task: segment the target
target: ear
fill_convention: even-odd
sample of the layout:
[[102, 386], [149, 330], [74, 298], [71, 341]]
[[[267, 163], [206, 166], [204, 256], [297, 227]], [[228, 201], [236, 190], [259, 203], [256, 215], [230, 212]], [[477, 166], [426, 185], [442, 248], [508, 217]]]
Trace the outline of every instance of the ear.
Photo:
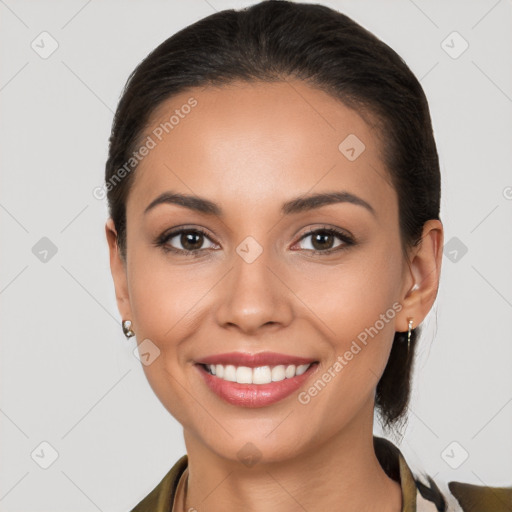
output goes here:
[[413, 319], [413, 328], [417, 327], [424, 319], [432, 307], [438, 292], [444, 236], [443, 226], [440, 220], [432, 219], [424, 224], [421, 240], [411, 251], [409, 260], [407, 265], [401, 303], [403, 308], [397, 316], [396, 330], [400, 332], [408, 332], [408, 318]]
[[[132, 319], [127, 280], [126, 264], [121, 255], [118, 245], [118, 237], [113, 220], [109, 217], [105, 226], [106, 236], [109, 248], [110, 260], [110, 266], [115, 288], [116, 299], [119, 311], [123, 320]], [[132, 330], [134, 326], [132, 322]]]

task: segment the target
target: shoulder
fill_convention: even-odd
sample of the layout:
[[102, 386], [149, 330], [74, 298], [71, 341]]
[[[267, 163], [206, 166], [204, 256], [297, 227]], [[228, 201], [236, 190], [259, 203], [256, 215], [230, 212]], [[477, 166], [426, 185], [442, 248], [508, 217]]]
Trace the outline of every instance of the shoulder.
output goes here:
[[481, 486], [462, 482], [452, 481], [447, 484], [450, 491], [460, 504], [463, 512], [512, 512], [512, 487]]
[[437, 482], [430, 476], [423, 471], [410, 468], [399, 448], [390, 441], [384, 438], [374, 436], [374, 444], [377, 457], [387, 474], [400, 482], [404, 501], [404, 510], [416, 512], [512, 512], [512, 487], [497, 487], [471, 484], [463, 482], [451, 481], [447, 483], [443, 482]]
[[413, 474], [417, 489], [417, 512], [430, 511], [426, 504], [432, 503], [435, 507], [431, 511], [448, 512], [512, 512], [512, 487], [500, 487], [470, 484], [465, 482], [451, 481], [447, 483], [435, 482], [433, 478], [422, 473], [423, 475]]
[[151, 492], [129, 512], [172, 512], [172, 505], [177, 485], [180, 477], [188, 466], [188, 455], [183, 455], [174, 465]]

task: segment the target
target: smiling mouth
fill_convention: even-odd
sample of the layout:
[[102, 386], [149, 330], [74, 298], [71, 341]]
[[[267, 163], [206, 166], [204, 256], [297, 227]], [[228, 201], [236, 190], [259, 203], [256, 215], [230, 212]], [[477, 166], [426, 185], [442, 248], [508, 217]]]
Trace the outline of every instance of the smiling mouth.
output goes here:
[[270, 406], [290, 396], [301, 388], [308, 380], [313, 378], [319, 367], [319, 361], [311, 361], [297, 357], [295, 362], [301, 364], [280, 364], [256, 366], [254, 360], [248, 362], [251, 366], [236, 366], [225, 361], [225, 364], [204, 362], [202, 363], [196, 362], [195, 365], [203, 381], [210, 390], [224, 401], [238, 407], [256, 408]]

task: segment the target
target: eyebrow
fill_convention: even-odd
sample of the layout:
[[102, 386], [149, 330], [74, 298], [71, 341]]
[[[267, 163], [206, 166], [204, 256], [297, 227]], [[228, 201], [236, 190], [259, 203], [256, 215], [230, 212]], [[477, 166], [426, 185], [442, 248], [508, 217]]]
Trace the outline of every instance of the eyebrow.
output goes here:
[[[281, 212], [285, 215], [295, 214], [319, 208], [323, 206], [340, 203], [348, 203], [361, 206], [368, 210], [372, 215], [377, 216], [374, 208], [367, 202], [361, 198], [351, 193], [344, 191], [320, 193], [307, 196], [295, 198], [284, 203], [281, 208]], [[207, 199], [196, 196], [172, 192], [164, 192], [156, 198], [148, 205], [144, 211], [144, 215], [160, 204], [174, 204], [208, 215], [222, 217], [223, 211], [219, 205]]]

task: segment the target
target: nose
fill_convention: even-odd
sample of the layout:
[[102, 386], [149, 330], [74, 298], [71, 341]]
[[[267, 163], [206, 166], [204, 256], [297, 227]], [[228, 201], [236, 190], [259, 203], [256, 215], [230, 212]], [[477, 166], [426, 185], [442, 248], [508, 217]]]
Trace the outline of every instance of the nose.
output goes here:
[[246, 334], [257, 334], [259, 330], [275, 329], [289, 325], [293, 317], [293, 309], [292, 304], [293, 294], [286, 285], [286, 278], [269, 255], [270, 251], [263, 251], [256, 259], [246, 258], [237, 254], [232, 260], [233, 266], [220, 285], [219, 305], [216, 311], [216, 320], [221, 327], [233, 329], [237, 329]]

